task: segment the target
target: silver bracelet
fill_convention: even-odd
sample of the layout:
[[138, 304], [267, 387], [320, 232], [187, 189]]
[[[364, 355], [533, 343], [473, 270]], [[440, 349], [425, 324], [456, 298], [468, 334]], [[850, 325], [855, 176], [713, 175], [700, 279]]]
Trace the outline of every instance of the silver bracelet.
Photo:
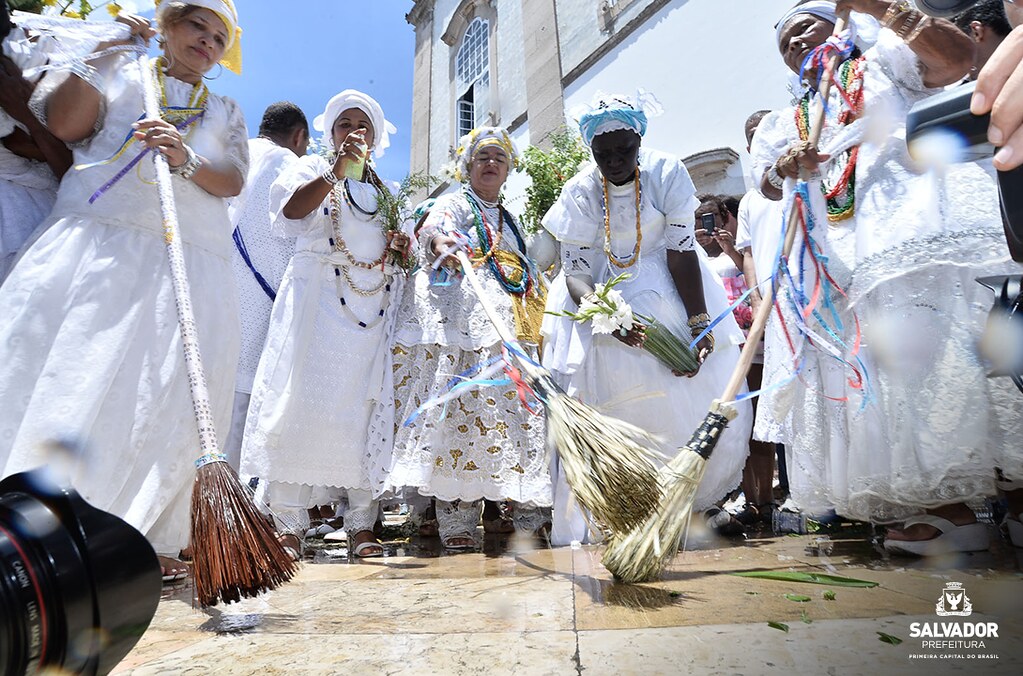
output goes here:
[[784, 177], [778, 172], [777, 165], [773, 165], [766, 171], [767, 180], [770, 185], [776, 189], [782, 190], [784, 186]]
[[331, 168], [326, 169], [320, 177], [332, 187], [339, 183], [341, 179], [336, 176]]
[[186, 161], [179, 166], [170, 168], [171, 173], [180, 177], [185, 180], [191, 180], [194, 175], [202, 165], [202, 161], [189, 146], [183, 144], [183, 148], [186, 154]]

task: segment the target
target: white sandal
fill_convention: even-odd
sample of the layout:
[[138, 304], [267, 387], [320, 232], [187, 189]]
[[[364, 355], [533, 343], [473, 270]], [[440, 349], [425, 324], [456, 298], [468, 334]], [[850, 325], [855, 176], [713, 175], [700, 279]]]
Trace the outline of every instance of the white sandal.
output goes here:
[[901, 540], [885, 539], [884, 548], [888, 553], [905, 554], [920, 556], [934, 556], [951, 553], [985, 551], [990, 547], [990, 541], [987, 526], [981, 523], [957, 525], [946, 519], [933, 515], [926, 514], [906, 519], [902, 529], [918, 524], [930, 525], [939, 531], [938, 536], [925, 540]]

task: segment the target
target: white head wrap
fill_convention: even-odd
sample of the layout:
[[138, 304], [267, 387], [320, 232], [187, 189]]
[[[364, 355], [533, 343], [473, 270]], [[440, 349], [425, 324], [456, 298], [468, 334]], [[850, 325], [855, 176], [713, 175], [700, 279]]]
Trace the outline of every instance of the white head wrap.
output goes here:
[[[835, 2], [827, 0], [810, 0], [792, 8], [775, 24], [776, 34], [775, 43], [779, 48], [783, 30], [793, 17], [803, 14], [809, 14], [833, 23], [837, 21]], [[876, 42], [880, 25], [872, 16], [851, 11], [847, 28], [850, 40], [863, 52]]]
[[460, 139], [455, 158], [453, 172], [454, 178], [461, 183], [468, 181], [470, 176], [470, 165], [477, 152], [486, 147], [494, 146], [502, 150], [508, 157], [511, 169], [518, 169], [520, 165], [519, 155], [508, 133], [503, 127], [491, 126], [482, 126], [474, 129]]
[[657, 117], [663, 113], [663, 107], [652, 93], [639, 88], [634, 96], [610, 95], [600, 91], [595, 94], [590, 104], [574, 107], [568, 114], [577, 121], [584, 142], [588, 147], [596, 136], [619, 130], [630, 130], [641, 136], [645, 135], [649, 118]]
[[323, 144], [334, 150], [332, 134], [333, 125], [339, 115], [346, 110], [356, 108], [364, 112], [368, 116], [374, 132], [374, 155], [379, 158], [384, 155], [384, 151], [390, 144], [389, 136], [397, 131], [393, 124], [385, 119], [383, 111], [378, 102], [370, 96], [362, 92], [352, 89], [347, 89], [332, 97], [326, 105], [324, 112], [316, 117], [313, 122], [314, 129], [323, 132]]

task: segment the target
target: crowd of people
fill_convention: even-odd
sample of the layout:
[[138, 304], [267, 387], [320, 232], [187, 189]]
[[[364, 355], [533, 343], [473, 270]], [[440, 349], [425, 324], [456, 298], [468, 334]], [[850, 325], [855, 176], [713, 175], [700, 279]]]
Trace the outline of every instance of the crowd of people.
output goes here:
[[[254, 483], [283, 543], [298, 560], [307, 536], [343, 527], [356, 558], [383, 554], [375, 531], [383, 503], [409, 504], [420, 532], [454, 551], [478, 546], [477, 532], [538, 534], [555, 546], [600, 541], [604, 531], [574, 501], [556, 449], [548, 447], [542, 405], [514, 367], [509, 351], [543, 366], [568, 395], [647, 432], [665, 462], [685, 444], [730, 378], [760, 306], [770, 302], [766, 330], [729, 425], [709, 462], [694, 503], [721, 534], [772, 521], [779, 473], [794, 509], [887, 525], [885, 546], [891, 553], [929, 555], [987, 549], [990, 534], [970, 506], [1003, 493], [1011, 544], [1023, 547], [1023, 397], [1006, 377], [990, 378], [977, 346], [992, 299], [976, 277], [1019, 273], [1006, 244], [993, 171], [1021, 163], [1018, 83], [999, 92], [1021, 59], [1023, 11], [1012, 2], [984, 0], [953, 22], [927, 17], [902, 0], [804, 0], [781, 17], [774, 31], [779, 55], [802, 91], [790, 109], [753, 112], [745, 125], [754, 186], [743, 196], [698, 195], [683, 161], [642, 144], [657, 107], [650, 97], [599, 96], [576, 123], [593, 160], [567, 181], [537, 233], [527, 233], [503, 202], [503, 186], [521, 158], [504, 128], [481, 126], [459, 141], [450, 189], [399, 222], [383, 217], [401, 191], [373, 168], [396, 130], [372, 95], [347, 88], [328, 99], [313, 124], [327, 153], [308, 155], [309, 123], [293, 103], [273, 103], [252, 140], [237, 104], [209, 90], [203, 77], [215, 64], [241, 69], [241, 21], [232, 0], [161, 2], [153, 22], [133, 15], [83, 34], [59, 19], [3, 14], [0, 103], [0, 476], [45, 463], [52, 438], [78, 439], [82, 450], [67, 463], [73, 485], [86, 499], [142, 530], [160, 556], [166, 580], [187, 574], [189, 497], [199, 445], [164, 242], [163, 216], [146, 154], [159, 151], [169, 162], [212, 412], [229, 462]], [[991, 140], [1003, 148], [988, 162], [925, 167], [909, 156], [905, 119], [911, 105], [972, 78], [978, 80], [975, 113], [993, 109]], [[612, 286], [631, 313], [608, 331], [570, 317]], [[689, 367], [669, 368], [647, 345], [655, 320], [689, 343], [695, 358]], [[821, 45], [837, 60], [819, 143], [810, 136], [824, 66]], [[155, 81], [162, 116], [142, 116], [144, 85]], [[501, 316], [519, 340], [509, 345], [489, 316]], [[163, 54], [150, 60], [136, 46], [155, 37]], [[848, 30], [831, 39], [840, 13], [850, 10]], [[786, 228], [797, 228], [791, 253], [781, 252]], [[738, 489], [745, 498], [736, 510], [723, 507]]]

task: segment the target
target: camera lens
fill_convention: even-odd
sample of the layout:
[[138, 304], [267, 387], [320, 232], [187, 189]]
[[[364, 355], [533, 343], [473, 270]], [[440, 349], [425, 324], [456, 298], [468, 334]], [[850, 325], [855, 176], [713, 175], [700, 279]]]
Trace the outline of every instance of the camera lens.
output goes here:
[[73, 490], [56, 487], [42, 471], [11, 476], [0, 483], [0, 676], [32, 674], [51, 666], [67, 673], [106, 674], [130, 651], [149, 624], [159, 602], [161, 583], [159, 564], [151, 547], [142, 535], [121, 520], [89, 506]]

